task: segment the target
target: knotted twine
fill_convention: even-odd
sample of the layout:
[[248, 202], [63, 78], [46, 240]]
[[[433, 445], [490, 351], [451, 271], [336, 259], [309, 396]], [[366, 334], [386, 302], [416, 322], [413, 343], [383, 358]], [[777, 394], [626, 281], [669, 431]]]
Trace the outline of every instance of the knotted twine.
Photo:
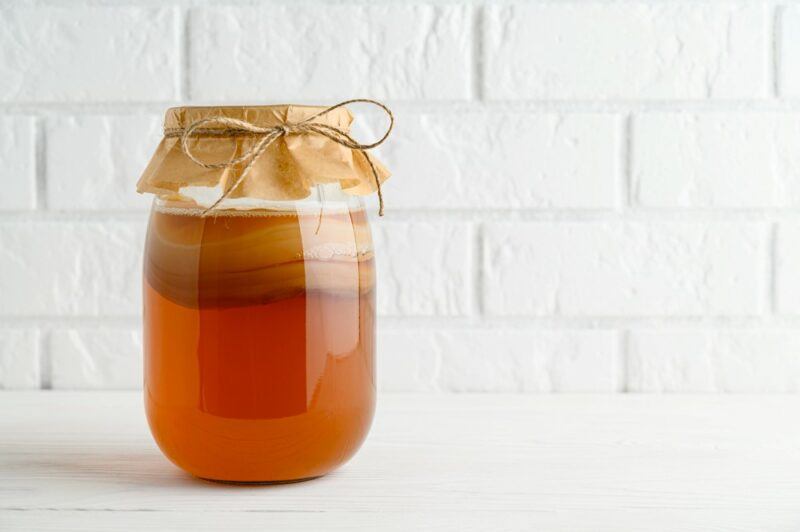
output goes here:
[[[165, 137], [180, 137], [182, 150], [194, 163], [202, 167], [211, 169], [228, 168], [247, 161], [238, 178], [211, 206], [204, 210], [203, 215], [210, 213], [242, 183], [255, 162], [277, 139], [290, 134], [318, 134], [362, 154], [369, 165], [375, 180], [379, 204], [379, 217], [384, 215], [384, 205], [378, 173], [367, 151], [382, 144], [388, 137], [394, 125], [394, 118], [390, 109], [380, 102], [369, 99], [351, 99], [329, 107], [300, 122], [294, 123], [285, 123], [270, 127], [262, 127], [247, 121], [224, 117], [214, 117], [197, 120], [185, 128], [176, 128], [165, 131]], [[381, 138], [371, 143], [359, 143], [341, 129], [313, 120], [334, 110], [353, 103], [368, 103], [376, 106], [383, 110], [389, 118], [389, 126]], [[240, 156], [225, 162], [211, 163], [202, 160], [192, 153], [189, 144], [189, 138], [203, 136], [233, 137], [244, 135], [252, 135], [261, 136], [260, 140]], [[225, 129], [213, 128], [209, 125], [225, 126]]]

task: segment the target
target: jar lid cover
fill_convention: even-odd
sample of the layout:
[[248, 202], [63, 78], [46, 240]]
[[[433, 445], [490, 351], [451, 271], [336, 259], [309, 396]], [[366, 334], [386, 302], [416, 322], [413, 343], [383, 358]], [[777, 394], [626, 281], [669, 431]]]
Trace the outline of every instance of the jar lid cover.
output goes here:
[[[331, 107], [288, 105], [200, 107], [178, 107], [167, 110], [164, 123], [164, 137], [136, 186], [139, 193], [153, 193], [165, 198], [192, 201], [180, 192], [185, 187], [221, 187], [225, 198], [253, 198], [271, 200], [294, 200], [308, 197], [313, 186], [338, 182], [345, 192], [356, 195], [374, 193], [390, 175], [389, 170], [365, 151], [377, 144], [361, 145], [348, 135], [353, 116], [344, 104]], [[367, 101], [382, 107], [393, 121], [391, 113], [381, 103]]]

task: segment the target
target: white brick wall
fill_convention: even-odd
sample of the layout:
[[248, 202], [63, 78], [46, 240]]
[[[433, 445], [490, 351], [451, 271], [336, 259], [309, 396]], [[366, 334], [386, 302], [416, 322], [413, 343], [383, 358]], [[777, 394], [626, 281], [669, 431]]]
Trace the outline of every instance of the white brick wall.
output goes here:
[[613, 333], [599, 331], [583, 332], [566, 331], [554, 332], [513, 331], [505, 330], [475, 331], [462, 330], [438, 334], [438, 344], [441, 355], [440, 380], [443, 388], [456, 391], [505, 392], [614, 392], [616, 387], [615, 337]]
[[178, 97], [179, 66], [177, 13], [174, 9], [130, 8], [87, 8], [73, 7], [7, 8], [0, 11], [0, 49], [3, 53], [0, 63], [0, 101], [11, 102], [163, 101]]
[[[54, 210], [144, 209], [153, 201], [150, 197], [131, 193], [142, 170], [149, 160], [161, 136], [161, 116], [70, 116], [49, 118], [45, 125], [46, 147], [45, 164], [48, 176], [46, 202], [48, 207]], [[92, 155], [82, 157], [76, 154]]]
[[778, 226], [776, 232], [775, 261], [775, 286], [776, 304], [778, 312], [786, 314], [800, 315], [800, 223], [783, 223]]
[[38, 388], [41, 382], [40, 369], [39, 335], [36, 330], [11, 328], [0, 330], [0, 389], [15, 389]]
[[298, 7], [273, 6], [258, 8], [198, 8], [190, 14], [191, 57], [190, 75], [193, 97], [212, 100], [263, 99], [265, 94], [277, 100], [350, 98], [355, 94], [369, 94], [377, 98], [400, 99], [463, 99], [469, 97], [471, 86], [470, 66], [472, 19], [468, 8], [455, 6], [409, 5], [396, 4], [383, 6], [345, 5], [310, 5]]
[[800, 97], [800, 70], [796, 66], [800, 61], [800, 25], [800, 6], [795, 5], [779, 9], [780, 16], [779, 25], [779, 49], [784, 59], [778, 70], [779, 94], [786, 97]]
[[381, 284], [378, 293], [378, 309], [381, 314], [389, 316], [464, 316], [470, 313], [472, 287], [471, 228], [469, 224], [413, 222], [409, 223], [381, 222], [374, 225], [373, 236], [375, 247], [380, 250], [376, 259]]
[[631, 333], [629, 341], [628, 381], [631, 391], [652, 392], [666, 391], [675, 392], [800, 392], [800, 335], [795, 331], [772, 330], [680, 331], [667, 330], [657, 331], [644, 331], [636, 330]]
[[[134, 194], [134, 182], [158, 142], [161, 113], [170, 105], [214, 103], [325, 102], [364, 96], [386, 100], [397, 116], [396, 132], [379, 152], [395, 175], [385, 186], [387, 218], [372, 218], [379, 265], [379, 384], [384, 390], [443, 392], [800, 392], [800, 6], [789, 0], [452, 1], [420, 0], [415, 2], [191, 0], [98, 2], [83, 0], [66, 8], [51, 0], [32, 0], [0, 7], [0, 373], [0, 388], [137, 388], [141, 385], [140, 268], [148, 200]], [[361, 120], [359, 134], [376, 129], [372, 114]]]
[[141, 258], [144, 242], [145, 222], [143, 218], [136, 223], [111, 221], [36, 221], [0, 223], [0, 294], [0, 317], [32, 317], [133, 316], [139, 314], [141, 303]]
[[650, 207], [800, 207], [800, 113], [730, 113], [683, 114], [679, 113], [643, 113], [633, 120], [632, 174], [634, 195], [637, 204]]
[[767, 234], [763, 226], [754, 224], [737, 224], [656, 223], [541, 222], [487, 224], [483, 249], [484, 265], [483, 296], [487, 313], [493, 315], [618, 316], [676, 316], [755, 315], [763, 310], [762, 286], [766, 268], [764, 263]]
[[53, 331], [50, 337], [49, 346], [52, 374], [52, 388], [59, 389], [135, 389], [141, 386], [143, 378], [142, 347], [142, 336], [140, 331], [110, 329], [101, 330], [89, 330], [61, 329]]
[[382, 148], [383, 160], [395, 174], [405, 176], [402, 186], [392, 187], [392, 207], [431, 209], [587, 208], [605, 209], [617, 207], [620, 168], [617, 153], [619, 148], [622, 126], [620, 118], [612, 114], [586, 114], [532, 113], [523, 111], [515, 113], [503, 112], [461, 113], [453, 115], [408, 113], [402, 115], [391, 143]]
[[30, 117], [9, 116], [0, 118], [0, 159], [3, 163], [0, 167], [0, 182], [3, 186], [3, 192], [0, 196], [0, 210], [9, 209], [16, 209], [23, 210], [35, 208], [36, 181], [35, 143], [34, 132], [34, 120]]
[[741, 98], [764, 97], [768, 86], [765, 23], [766, 11], [761, 3], [744, 4], [647, 2], [586, 3], [574, 2], [546, 2], [488, 8], [485, 30], [486, 94], [493, 99], [543, 98], [548, 99], [578, 99]]

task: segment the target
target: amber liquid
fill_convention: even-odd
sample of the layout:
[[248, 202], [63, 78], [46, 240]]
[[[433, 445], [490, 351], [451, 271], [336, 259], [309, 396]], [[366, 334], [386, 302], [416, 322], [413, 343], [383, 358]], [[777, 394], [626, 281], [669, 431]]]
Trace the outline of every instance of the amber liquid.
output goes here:
[[151, 217], [146, 249], [144, 293], [145, 343], [145, 399], [150, 427], [161, 449], [173, 462], [196, 476], [220, 480], [254, 482], [286, 481], [321, 476], [347, 460], [360, 446], [371, 423], [375, 398], [374, 365], [374, 266], [370, 235], [363, 210], [306, 213], [258, 211], [228, 212], [205, 218], [186, 211], [156, 208]]

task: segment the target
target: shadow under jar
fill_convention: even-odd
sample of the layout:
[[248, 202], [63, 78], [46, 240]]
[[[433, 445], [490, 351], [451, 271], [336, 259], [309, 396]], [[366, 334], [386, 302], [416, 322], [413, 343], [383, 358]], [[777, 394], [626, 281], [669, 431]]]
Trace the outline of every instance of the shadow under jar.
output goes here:
[[176, 465], [200, 478], [240, 482], [285, 482], [322, 476], [343, 463], [355, 453], [368, 433], [375, 406], [375, 280], [373, 250], [367, 219], [360, 198], [342, 192], [338, 184], [313, 186], [310, 197], [300, 201], [250, 202], [247, 208], [228, 208], [225, 201], [208, 217], [193, 203], [155, 199], [150, 217], [144, 263], [145, 396], [148, 423], [160, 448]]

